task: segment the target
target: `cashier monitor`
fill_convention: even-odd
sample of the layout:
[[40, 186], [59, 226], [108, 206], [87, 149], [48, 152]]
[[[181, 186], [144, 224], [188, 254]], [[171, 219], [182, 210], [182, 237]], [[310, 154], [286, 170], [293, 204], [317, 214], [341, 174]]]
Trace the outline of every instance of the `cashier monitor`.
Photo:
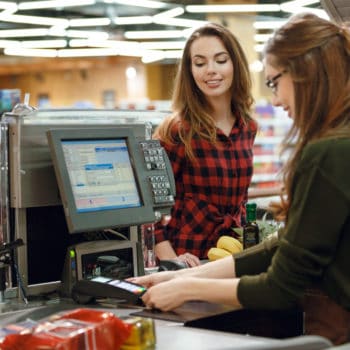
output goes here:
[[[136, 140], [131, 128], [122, 127], [99, 129], [61, 129], [49, 130], [47, 134], [53, 163], [69, 232], [74, 233], [102, 230], [108, 228], [132, 226], [156, 221], [158, 213], [169, 211], [174, 202], [175, 186], [170, 164], [164, 151], [157, 140], [140, 142]], [[161, 188], [160, 193], [153, 188]], [[149, 154], [155, 155], [150, 158]]]

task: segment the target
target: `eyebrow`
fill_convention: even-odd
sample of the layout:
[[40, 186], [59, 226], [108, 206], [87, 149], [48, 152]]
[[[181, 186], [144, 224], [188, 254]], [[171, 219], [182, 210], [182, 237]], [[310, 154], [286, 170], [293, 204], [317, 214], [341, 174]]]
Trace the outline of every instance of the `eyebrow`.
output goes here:
[[[222, 52], [220, 52], [214, 55], [214, 59], [215, 58], [224, 54], [228, 55], [229, 56], [228, 52], [224, 51]], [[205, 58], [207, 57], [199, 54], [197, 54], [192, 57], [194, 58]]]

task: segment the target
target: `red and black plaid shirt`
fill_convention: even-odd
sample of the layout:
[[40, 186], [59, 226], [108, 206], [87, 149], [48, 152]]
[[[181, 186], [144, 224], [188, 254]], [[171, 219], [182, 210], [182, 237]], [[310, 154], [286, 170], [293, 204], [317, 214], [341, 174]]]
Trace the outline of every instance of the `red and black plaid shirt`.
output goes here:
[[235, 235], [231, 227], [240, 227], [245, 221], [245, 206], [247, 199], [247, 191], [250, 184], [253, 171], [253, 161], [252, 150], [256, 132], [256, 126], [253, 121], [247, 126], [239, 119], [228, 137], [218, 128], [217, 133], [217, 143], [214, 145], [206, 140], [195, 138], [191, 142], [193, 151], [197, 162], [191, 162], [185, 156], [184, 144], [180, 142], [174, 145], [161, 143], [166, 150], [172, 165], [176, 186], [176, 194], [175, 203], [171, 213], [171, 219], [165, 227], [158, 223], [155, 232], [156, 243], [169, 240], [178, 256], [188, 251], [202, 259], [206, 259], [208, 250], [215, 245], [219, 237], [223, 235]]

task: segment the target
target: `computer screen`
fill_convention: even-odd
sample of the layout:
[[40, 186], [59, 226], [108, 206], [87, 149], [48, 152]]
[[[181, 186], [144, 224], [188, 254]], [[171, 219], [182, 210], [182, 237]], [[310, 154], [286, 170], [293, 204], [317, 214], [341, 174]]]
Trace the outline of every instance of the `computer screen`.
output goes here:
[[83, 212], [121, 208], [140, 207], [141, 203], [140, 197], [131, 162], [127, 144], [125, 138], [118, 138], [114, 139], [82, 140], [63, 140], [62, 143], [64, 159], [66, 163], [75, 203], [78, 212]]
[[147, 174], [139, 145], [130, 128], [117, 127], [102, 129], [69, 129], [51, 130], [47, 131], [49, 146], [68, 227], [70, 233], [87, 232], [101, 229], [136, 225], [148, 222], [155, 222], [155, 217], [149, 185], [147, 178]]

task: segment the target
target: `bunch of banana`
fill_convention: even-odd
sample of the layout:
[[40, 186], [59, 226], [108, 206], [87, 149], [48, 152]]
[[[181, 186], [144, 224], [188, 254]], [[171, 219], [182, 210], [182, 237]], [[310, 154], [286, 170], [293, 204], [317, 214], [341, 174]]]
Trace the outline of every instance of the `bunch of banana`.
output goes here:
[[243, 246], [241, 242], [237, 239], [229, 236], [221, 236], [217, 242], [217, 243], [216, 247], [213, 247], [209, 249], [208, 254], [208, 259], [211, 261], [217, 260], [229, 255], [231, 255], [242, 251], [243, 250]]

